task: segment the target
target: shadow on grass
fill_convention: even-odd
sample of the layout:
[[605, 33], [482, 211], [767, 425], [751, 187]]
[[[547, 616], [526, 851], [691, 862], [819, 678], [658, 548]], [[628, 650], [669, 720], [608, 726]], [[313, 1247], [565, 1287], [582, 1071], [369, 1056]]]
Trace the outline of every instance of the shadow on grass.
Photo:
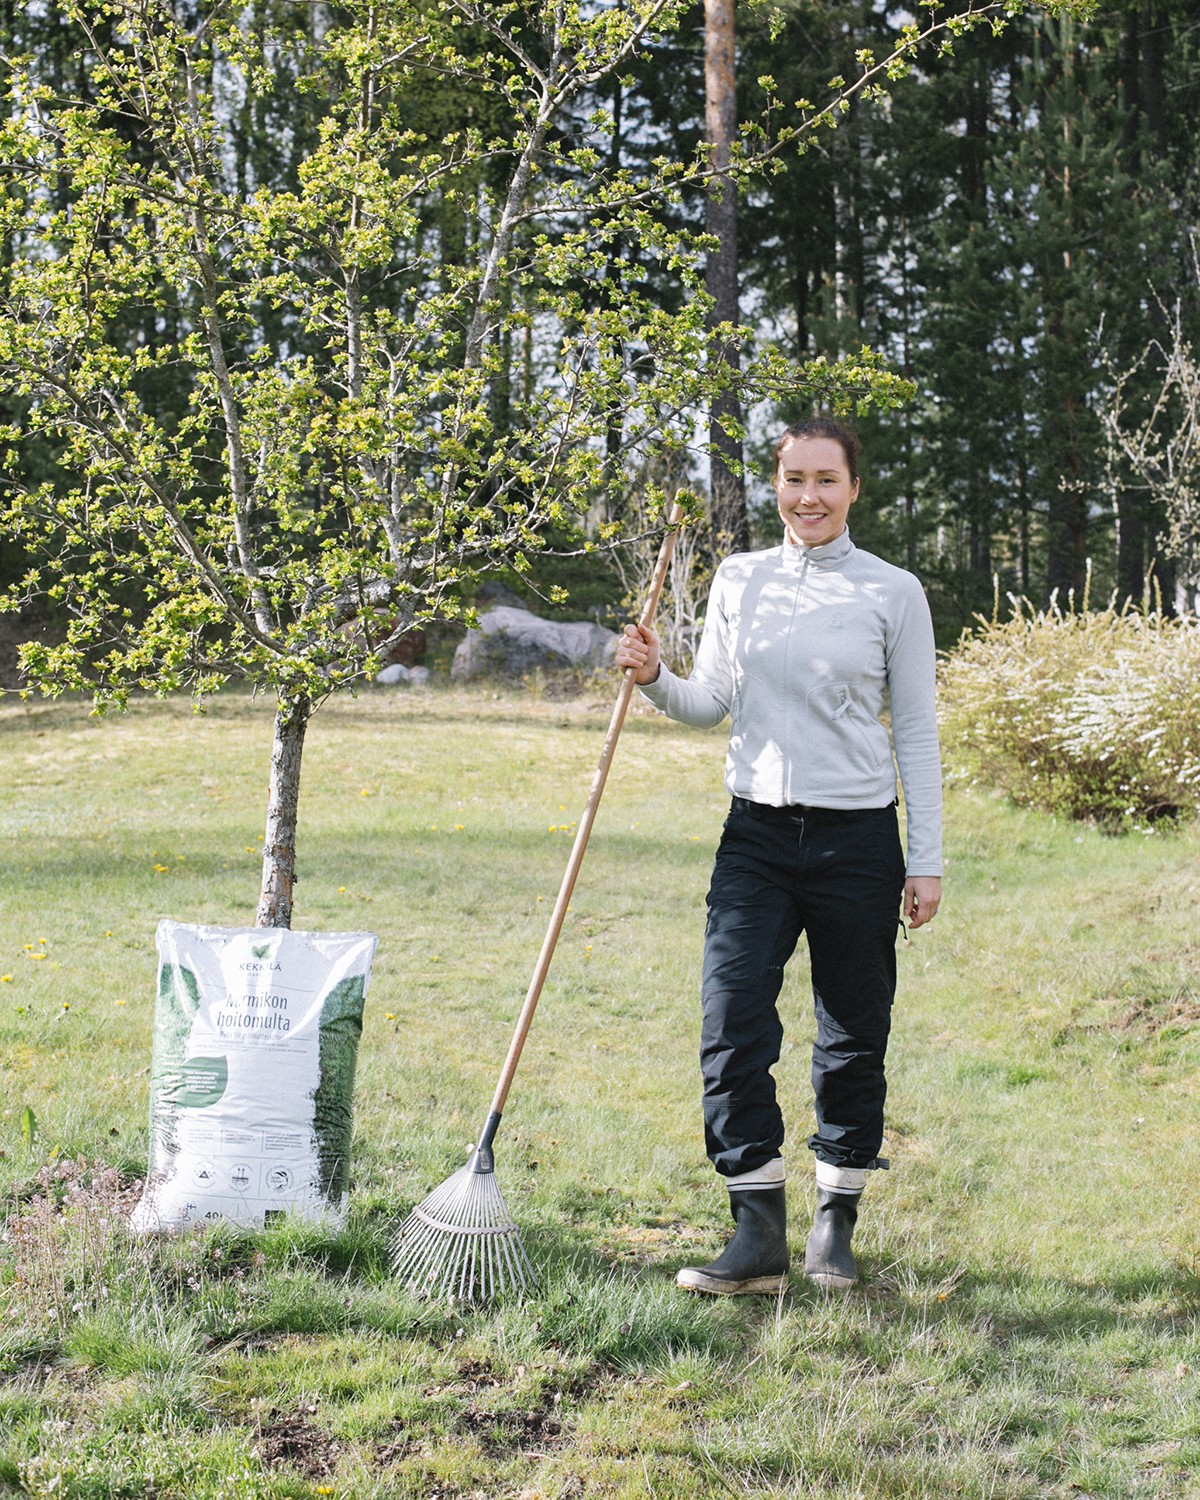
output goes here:
[[[864, 1338], [871, 1322], [917, 1329], [932, 1347], [971, 1349], [1034, 1367], [1094, 1351], [1117, 1368], [1130, 1368], [1164, 1359], [1168, 1365], [1185, 1356], [1200, 1323], [1200, 1280], [1190, 1269], [1165, 1263], [1136, 1267], [1106, 1279], [1040, 1275], [1026, 1269], [976, 1271], [966, 1266], [955, 1269], [942, 1260], [877, 1268], [867, 1264], [863, 1280], [847, 1297], [850, 1309], [857, 1303], [865, 1315]], [[824, 1294], [803, 1286], [792, 1294], [806, 1303], [820, 1303]]]
[[[550, 720], [556, 729], [577, 729], [594, 735], [617, 696], [620, 684], [614, 671], [611, 687], [604, 677], [553, 696], [530, 693], [517, 684], [471, 688], [441, 686], [397, 692], [396, 688], [366, 684], [355, 695], [343, 694], [317, 708], [312, 719], [318, 731], [324, 722], [336, 721], [340, 728], [378, 728], [382, 721], [441, 725], [458, 722], [476, 726], [480, 719], [525, 730], [543, 720]], [[124, 712], [110, 711], [107, 722], [124, 723], [152, 714], [172, 720], [244, 723], [259, 720], [269, 737], [275, 706], [269, 695], [255, 696], [251, 690], [232, 684], [206, 700], [198, 716], [191, 698], [181, 694], [160, 698], [150, 693], [132, 694]], [[104, 728], [105, 720], [91, 717], [91, 699], [82, 694], [65, 694], [53, 700], [36, 699], [22, 705], [8, 704], [10, 711], [0, 715], [0, 734]]]
[[[452, 896], [454, 909], [479, 907], [485, 914], [501, 882], [520, 892], [541, 892], [559, 877], [570, 853], [571, 841], [560, 831], [551, 837], [538, 811], [532, 811], [528, 829], [476, 827], [453, 836], [443, 831], [441, 845], [426, 827], [387, 821], [373, 827], [357, 826], [333, 839], [316, 832], [306, 843], [306, 873], [311, 881], [340, 879], [351, 858], [356, 891], [373, 897], [395, 899], [398, 865], [414, 861], [408, 879], [428, 911], [445, 895]], [[46, 836], [21, 853], [23, 880], [49, 879], [106, 890], [134, 886], [162, 894], [162, 885], [150, 865], [126, 846], [98, 845], [92, 834]], [[220, 823], [207, 814], [203, 817], [203, 847], [196, 847], [195, 829], [184, 827], [164, 808], [161, 831], [149, 826], [139, 837], [139, 846], [156, 840], [174, 845], [186, 840], [189, 848], [187, 868], [176, 873], [176, 880], [220, 880], [232, 885], [244, 880], [251, 863], [243, 843], [255, 819], [234, 814]], [[599, 826], [592, 840], [608, 859], [626, 865], [645, 853], [648, 834]], [[673, 850], [670, 840], [659, 845], [658, 858], [672, 856], [685, 866], [706, 871], [712, 850], [680, 835]]]
[[863, 1265], [863, 1280], [848, 1293], [829, 1293], [808, 1282], [794, 1259], [790, 1289], [784, 1296], [720, 1299], [697, 1297], [675, 1289], [676, 1271], [719, 1254], [724, 1236], [665, 1257], [621, 1262], [597, 1249], [594, 1237], [582, 1230], [526, 1237], [530, 1252], [550, 1283], [566, 1268], [579, 1275], [600, 1278], [616, 1274], [699, 1307], [736, 1304], [751, 1314], [749, 1322], [835, 1313], [866, 1314], [868, 1321], [919, 1321], [932, 1332], [971, 1328], [994, 1348], [1017, 1343], [1047, 1344], [1097, 1343], [1115, 1335], [1132, 1335], [1146, 1345], [1194, 1338], [1200, 1321], [1200, 1277], [1185, 1268], [1158, 1264], [1104, 1281], [1045, 1277], [1020, 1272], [947, 1274], [946, 1262], [912, 1263], [900, 1274]]
[[[952, 1317], [961, 1322], [966, 1315], [988, 1324], [993, 1341], [1028, 1339], [1052, 1342], [1077, 1338], [1094, 1339], [1135, 1329], [1156, 1339], [1176, 1337], [1193, 1332], [1200, 1315], [1200, 1280], [1193, 1273], [1176, 1267], [1158, 1266], [1107, 1280], [1079, 1281], [1066, 1278], [1049, 1278], [1017, 1273], [965, 1276], [945, 1302], [937, 1303], [935, 1316]], [[936, 1285], [938, 1272], [932, 1273], [932, 1284]]]

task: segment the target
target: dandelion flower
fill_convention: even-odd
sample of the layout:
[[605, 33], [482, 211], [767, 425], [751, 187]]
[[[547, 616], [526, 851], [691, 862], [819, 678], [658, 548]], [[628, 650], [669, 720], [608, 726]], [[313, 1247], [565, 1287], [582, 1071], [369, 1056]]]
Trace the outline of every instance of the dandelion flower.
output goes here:
[[14, 977], [10, 974], [4, 974], [0, 976], [0, 983], [11, 983]]

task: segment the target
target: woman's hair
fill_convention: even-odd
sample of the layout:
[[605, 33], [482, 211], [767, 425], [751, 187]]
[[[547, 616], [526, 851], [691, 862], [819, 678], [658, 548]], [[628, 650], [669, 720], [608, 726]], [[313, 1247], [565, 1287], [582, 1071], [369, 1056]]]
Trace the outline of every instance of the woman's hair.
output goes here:
[[842, 448], [852, 484], [858, 480], [858, 459], [861, 445], [858, 436], [847, 426], [835, 418], [825, 415], [821, 415], [814, 418], [792, 424], [787, 427], [775, 446], [773, 475], [778, 475], [783, 447], [792, 439], [819, 438], [829, 439], [838, 443]]

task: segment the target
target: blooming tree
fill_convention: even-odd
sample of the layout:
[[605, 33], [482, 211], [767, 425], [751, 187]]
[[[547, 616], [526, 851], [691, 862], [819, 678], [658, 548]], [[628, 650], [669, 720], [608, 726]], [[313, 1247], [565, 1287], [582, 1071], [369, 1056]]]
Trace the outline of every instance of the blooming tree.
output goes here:
[[[1115, 354], [1102, 346], [1099, 358], [1108, 383], [1098, 407], [1106, 443], [1106, 472], [1118, 530], [1123, 520], [1122, 500], [1131, 495], [1160, 503], [1165, 513], [1164, 553], [1177, 567], [1173, 599], [1167, 601], [1181, 614], [1195, 614], [1200, 607], [1200, 359], [1188, 335], [1183, 293], [1171, 303], [1155, 298], [1161, 334], [1149, 342], [1133, 362], [1119, 366]], [[1191, 277], [1185, 296], [1194, 303], [1200, 288], [1200, 245], [1193, 236], [1191, 247]]]

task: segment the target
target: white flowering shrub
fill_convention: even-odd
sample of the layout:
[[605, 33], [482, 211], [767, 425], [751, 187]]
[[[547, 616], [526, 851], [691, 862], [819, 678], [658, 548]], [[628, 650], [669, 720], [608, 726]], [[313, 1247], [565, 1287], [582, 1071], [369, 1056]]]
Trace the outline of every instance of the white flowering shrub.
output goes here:
[[1011, 619], [982, 621], [940, 663], [940, 705], [944, 756], [950, 773], [1001, 790], [1020, 803], [1114, 826], [1142, 826], [1200, 808], [1200, 620], [1112, 606], [1102, 611], [1051, 608], [1037, 612], [1023, 600], [1014, 600]]

